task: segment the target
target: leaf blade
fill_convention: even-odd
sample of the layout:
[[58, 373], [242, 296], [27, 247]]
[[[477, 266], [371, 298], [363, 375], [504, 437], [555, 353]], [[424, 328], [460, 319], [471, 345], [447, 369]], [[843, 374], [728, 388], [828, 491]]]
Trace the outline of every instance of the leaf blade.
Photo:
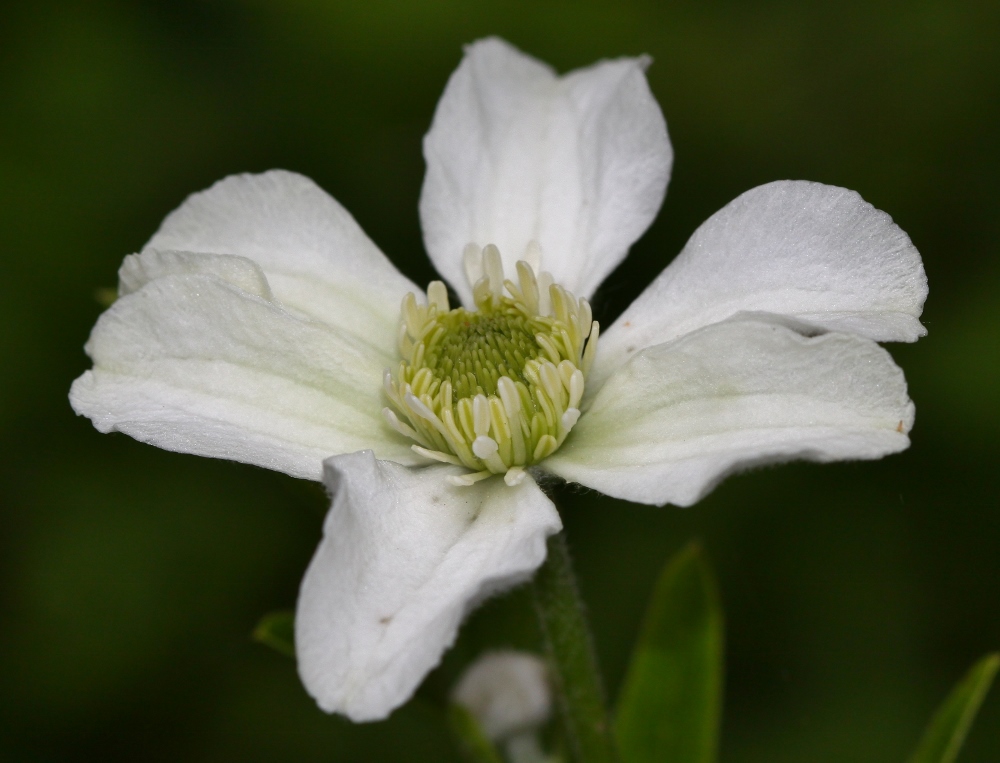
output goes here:
[[955, 687], [937, 710], [908, 763], [953, 763], [957, 756], [980, 707], [1000, 666], [1000, 653], [992, 653], [979, 660]]
[[723, 663], [723, 615], [713, 577], [699, 544], [690, 544], [669, 562], [657, 583], [620, 697], [615, 727], [622, 758], [633, 763], [668, 761], [675, 763], [711, 763], [716, 758], [721, 707]]

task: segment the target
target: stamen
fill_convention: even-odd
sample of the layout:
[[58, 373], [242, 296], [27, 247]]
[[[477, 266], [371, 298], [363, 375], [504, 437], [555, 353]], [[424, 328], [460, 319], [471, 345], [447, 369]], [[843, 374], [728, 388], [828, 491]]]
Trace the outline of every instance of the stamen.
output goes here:
[[456, 424], [452, 409], [443, 409], [443, 415], [445, 430], [448, 436], [448, 441], [451, 446], [453, 452], [467, 465], [475, 462], [475, 457], [469, 445], [469, 438], [463, 435]]
[[581, 413], [579, 409], [575, 408], [569, 408], [562, 414], [561, 422], [564, 430], [567, 432], [573, 428], [579, 419]]
[[494, 244], [489, 244], [483, 248], [482, 257], [482, 261], [484, 273], [488, 280], [491, 293], [496, 296], [501, 296], [503, 291], [503, 281], [504, 283], [502, 258], [499, 250]]
[[400, 421], [394, 412], [386, 406], [382, 411], [383, 416], [391, 427], [401, 434], [411, 439], [421, 442], [422, 438], [418, 434], [413, 428]]
[[497, 452], [499, 448], [498, 443], [493, 439], [487, 436], [479, 435], [473, 442], [472, 449], [476, 456], [484, 460]]
[[407, 357], [412, 353], [413, 347], [413, 343], [408, 334], [405, 321], [401, 321], [397, 334], [397, 347], [402, 357]]
[[440, 281], [434, 281], [429, 284], [427, 292], [429, 304], [437, 308], [438, 315], [448, 312], [449, 308], [449, 302], [446, 285]]
[[539, 298], [538, 284], [535, 275], [535, 270], [531, 264], [522, 260], [516, 263], [516, 268], [518, 275], [520, 286], [520, 290], [524, 303], [530, 314], [538, 314]]
[[463, 253], [463, 262], [466, 275], [469, 284], [474, 284], [483, 277], [482, 254], [482, 249], [476, 243], [469, 243], [465, 245]]
[[522, 483], [526, 475], [526, 472], [522, 467], [516, 466], [511, 468], [505, 473], [504, 480], [508, 486], [513, 487]]
[[539, 440], [534, 453], [534, 460], [538, 461], [546, 457], [556, 450], [558, 444], [555, 438], [549, 434], [544, 434]]
[[536, 342], [542, 347], [549, 360], [555, 363], [560, 362], [561, 358], [559, 350], [556, 346], [551, 337], [547, 335], [539, 333], [535, 337]]
[[491, 428], [494, 438], [498, 444], [500, 458], [506, 464], [511, 463], [511, 454], [512, 443], [510, 423], [505, 410], [503, 402], [497, 396], [493, 396], [488, 399], [490, 412]]
[[593, 363], [594, 357], [596, 353], [597, 343], [600, 331], [599, 322], [593, 321], [587, 346], [583, 354], [580, 368], [584, 375], [588, 375]]
[[407, 329], [407, 334], [414, 339], [418, 338], [424, 322], [421, 312], [417, 304], [415, 295], [411, 292], [408, 292], [403, 299], [401, 307], [401, 313]]
[[490, 416], [488, 403], [485, 395], [479, 394], [473, 400], [474, 431], [478, 438], [488, 434], [490, 422]]
[[477, 437], [473, 444], [472, 449], [476, 456], [482, 460], [486, 465], [491, 473], [504, 473], [507, 468], [498, 454], [499, 447], [497, 442], [493, 439], [489, 437]]
[[586, 328], [588, 335], [592, 320], [592, 310], [588, 301], [582, 298], [578, 299], [578, 315], [579, 325]]
[[578, 408], [584, 392], [584, 375], [581, 370], [577, 369], [572, 372], [568, 386], [569, 394], [569, 399], [568, 404], [570, 408]]
[[455, 409], [457, 416], [458, 424], [461, 428], [463, 438], [470, 441], [476, 437], [475, 428], [473, 422], [472, 402], [470, 398], [467, 397], [459, 399]]
[[424, 403], [411, 392], [405, 395], [404, 399], [407, 406], [416, 414], [422, 418], [432, 423], [439, 431], [443, 431], [443, 427], [442, 423], [435, 413]]
[[492, 305], [492, 300], [493, 294], [490, 288], [489, 280], [487, 276], [483, 276], [473, 284], [473, 295], [474, 301], [477, 306], [488, 305]]
[[540, 270], [543, 251], [540, 244], [537, 240], [532, 239], [527, 244], [524, 255], [524, 259], [534, 272], [539, 272]]
[[519, 287], [514, 282], [509, 279], [504, 279], [504, 287], [511, 296], [515, 303], [524, 303], [524, 298]]
[[482, 480], [493, 476], [493, 473], [488, 470], [460, 475], [450, 475], [445, 479], [452, 484], [458, 486], [470, 486]]
[[521, 424], [522, 419], [521, 412], [521, 401], [515, 384], [507, 377], [502, 377], [498, 383], [498, 390], [508, 421], [514, 424], [508, 427], [510, 433], [512, 450], [511, 463], [525, 463], [527, 454]]
[[546, 271], [543, 271], [537, 274], [537, 281], [539, 296], [539, 305], [538, 312], [542, 315], [551, 315], [551, 303], [550, 288], [553, 283], [553, 279], [552, 274]]
[[564, 395], [564, 390], [556, 367], [550, 364], [543, 364], [539, 370], [539, 375], [542, 386], [553, 403], [560, 407], [562, 399]]
[[569, 310], [571, 304], [567, 298], [566, 292], [554, 283], [550, 288], [550, 294], [552, 306], [552, 313], [558, 319], [564, 322], [568, 321], [570, 315]]
[[432, 450], [416, 445], [412, 445], [411, 449], [415, 452], [429, 459], [458, 466], [462, 466], [462, 462], [456, 456], [439, 451]]
[[517, 390], [513, 381], [507, 377], [502, 377], [498, 383], [498, 391], [508, 414], [509, 418], [513, 418], [521, 411], [521, 405]]
[[448, 477], [453, 485], [471, 485], [494, 474], [503, 475], [507, 485], [521, 484], [527, 468], [557, 450], [579, 419], [586, 374], [594, 358], [598, 329], [588, 302], [553, 284], [551, 274], [539, 271], [542, 251], [534, 241], [525, 249], [525, 259], [516, 263], [517, 283], [504, 279], [503, 261], [496, 246], [467, 245], [463, 254], [465, 270], [473, 284], [474, 312], [462, 307], [451, 310], [444, 282], [434, 281], [427, 288], [426, 303], [411, 294], [402, 300], [399, 346], [403, 359], [395, 373], [386, 371], [382, 380], [389, 406], [382, 413], [394, 431], [414, 441], [413, 451], [427, 459], [467, 467], [469, 473]]
[[387, 396], [397, 407], [401, 407], [401, 401], [393, 383], [392, 374], [389, 368], [385, 368], [383, 374], [383, 384], [384, 390]]

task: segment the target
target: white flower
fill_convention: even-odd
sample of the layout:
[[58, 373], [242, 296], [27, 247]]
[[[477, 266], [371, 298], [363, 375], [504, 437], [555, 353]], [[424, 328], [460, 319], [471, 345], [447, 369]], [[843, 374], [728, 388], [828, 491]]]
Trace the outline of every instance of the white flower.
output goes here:
[[546, 664], [540, 657], [526, 652], [506, 650], [483, 654], [464, 671], [452, 693], [452, 701], [463, 707], [475, 718], [486, 738], [502, 746], [510, 763], [539, 763], [548, 760], [541, 747], [536, 731], [550, 719], [552, 700]]
[[[545, 538], [562, 527], [556, 509], [530, 476], [484, 480], [463, 488], [447, 480], [471, 473], [464, 466], [430, 465], [384, 417], [383, 371], [400, 363], [397, 344], [401, 299], [418, 289], [394, 268], [341, 206], [305, 177], [277, 171], [226, 178], [171, 213], [144, 249], [121, 265], [118, 301], [101, 316], [86, 347], [95, 365], [71, 387], [71, 405], [104, 432], [116, 430], [166, 449], [249, 462], [308, 479], [324, 478], [334, 497], [321, 543], [302, 584], [295, 627], [300, 675], [322, 708], [359, 720], [379, 719], [404, 702], [454, 639], [464, 614], [487, 596], [528, 578], [545, 558]], [[674, 261], [602, 336], [579, 408], [565, 423], [573, 434], [541, 463], [543, 470], [616, 497], [653, 504], [692, 505], [728, 473], [757, 464], [800, 458], [822, 461], [877, 457], [906, 448], [914, 414], [902, 373], [875, 341], [913, 341], [925, 332], [918, 319], [927, 288], [919, 256], [903, 231], [852, 191], [812, 183], [785, 181], [751, 189], [705, 222]], [[645, 82], [646, 59], [606, 61], [562, 77], [496, 38], [472, 44], [444, 92], [423, 147], [428, 167], [419, 207], [427, 251], [467, 308], [473, 308], [473, 287], [463, 271], [465, 245], [494, 243], [508, 278], [521, 258], [578, 297], [588, 298], [651, 222], [663, 199], [672, 156], [662, 115]]]
[[550, 717], [552, 701], [546, 665], [542, 659], [530, 653], [510, 650], [485, 653], [467, 668], [452, 691], [452, 700], [466, 708], [475, 717], [486, 736], [493, 741], [502, 741], [526, 732], [533, 732], [546, 723]]

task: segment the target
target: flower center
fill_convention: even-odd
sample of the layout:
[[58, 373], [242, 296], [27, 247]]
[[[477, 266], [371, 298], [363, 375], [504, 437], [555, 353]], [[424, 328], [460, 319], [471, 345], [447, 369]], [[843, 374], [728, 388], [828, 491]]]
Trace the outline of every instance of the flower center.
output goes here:
[[485, 274], [472, 287], [476, 310], [450, 309], [445, 285], [437, 281], [429, 284], [425, 306], [410, 292], [402, 302], [399, 348], [403, 359], [395, 373], [385, 371], [385, 391], [391, 405], [382, 411], [392, 427], [416, 442], [412, 449], [428, 458], [467, 467], [472, 472], [450, 478], [455, 484], [470, 485], [493, 474], [504, 474], [508, 485], [520, 484], [526, 468], [556, 451], [576, 423], [586, 375], [596, 350], [598, 330], [587, 301], [552, 283], [550, 274], [539, 274], [524, 260], [517, 263], [518, 284], [504, 278], [499, 251], [492, 245], [465, 255], [481, 258], [481, 268], [469, 268]]

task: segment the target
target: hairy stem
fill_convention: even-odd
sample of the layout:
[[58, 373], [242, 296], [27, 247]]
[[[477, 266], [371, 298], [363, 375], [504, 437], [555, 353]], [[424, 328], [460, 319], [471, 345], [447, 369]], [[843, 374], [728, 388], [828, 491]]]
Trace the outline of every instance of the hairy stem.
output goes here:
[[575, 763], [617, 763], [618, 757], [608, 716], [591, 636], [566, 544], [565, 536], [561, 533], [549, 539], [547, 560], [534, 577], [533, 588], [535, 609], [542, 633], [552, 674], [552, 680], [571, 758]]

